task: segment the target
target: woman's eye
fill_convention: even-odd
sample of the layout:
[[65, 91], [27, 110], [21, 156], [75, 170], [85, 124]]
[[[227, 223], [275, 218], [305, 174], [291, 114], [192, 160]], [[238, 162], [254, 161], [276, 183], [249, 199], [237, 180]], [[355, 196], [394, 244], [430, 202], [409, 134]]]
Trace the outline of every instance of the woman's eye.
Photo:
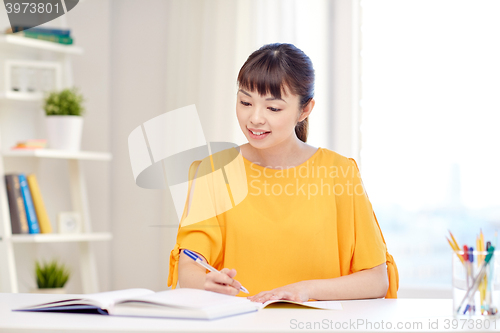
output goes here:
[[272, 108], [274, 107], [269, 107], [269, 111], [270, 110], [274, 112], [277, 112], [281, 110], [282, 109]]
[[245, 106], [249, 106], [251, 104], [243, 101], [240, 101], [241, 104]]

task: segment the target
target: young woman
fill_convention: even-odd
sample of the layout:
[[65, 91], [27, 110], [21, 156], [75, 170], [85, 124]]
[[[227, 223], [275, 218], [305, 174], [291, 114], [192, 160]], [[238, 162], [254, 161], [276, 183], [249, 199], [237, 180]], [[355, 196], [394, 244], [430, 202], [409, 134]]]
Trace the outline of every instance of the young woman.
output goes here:
[[[200, 163], [194, 176], [190, 174], [190, 192], [177, 237], [177, 244], [171, 253], [169, 283], [174, 289], [179, 279], [180, 287], [198, 288], [232, 295], [247, 296], [253, 301], [264, 302], [270, 299], [286, 299], [298, 301], [378, 298], [383, 297], [396, 298], [398, 286], [397, 268], [387, 248], [379, 226], [361, 181], [356, 162], [327, 149], [307, 145], [308, 118], [314, 107], [314, 72], [311, 61], [301, 50], [290, 44], [269, 44], [252, 53], [239, 72], [236, 112], [240, 127], [248, 141], [237, 150], [233, 148], [211, 156]], [[182, 248], [198, 253], [209, 264], [221, 272], [208, 272], [183, 253]], [[234, 185], [232, 176], [243, 173], [245, 182]], [[231, 160], [240, 162], [242, 166], [228, 167]], [[248, 289], [250, 297], [239, 290], [242, 285]], [[225, 168], [225, 178], [215, 172]], [[238, 194], [243, 187], [246, 191], [244, 197]], [[222, 179], [223, 186], [217, 186], [217, 178]], [[224, 168], [215, 167], [222, 164], [229, 164]], [[225, 156], [232, 151], [233, 157]]]

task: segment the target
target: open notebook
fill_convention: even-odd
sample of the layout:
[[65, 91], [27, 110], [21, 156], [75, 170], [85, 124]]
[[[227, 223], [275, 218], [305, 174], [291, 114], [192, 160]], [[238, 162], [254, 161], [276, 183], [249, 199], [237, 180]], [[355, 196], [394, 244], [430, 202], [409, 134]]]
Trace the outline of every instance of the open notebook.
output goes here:
[[263, 304], [254, 302], [242, 297], [236, 297], [198, 289], [182, 288], [154, 293], [146, 289], [131, 289], [83, 295], [79, 297], [65, 298], [56, 301], [29, 306], [12, 310], [16, 311], [57, 312], [82, 313], [90, 313], [107, 315], [153, 317], [174, 318], [205, 319], [213, 319], [250, 312], [257, 311], [275, 303], [289, 303], [307, 307], [321, 309], [342, 310], [341, 302], [325, 301], [307, 302], [301, 303], [282, 300], [272, 300]]

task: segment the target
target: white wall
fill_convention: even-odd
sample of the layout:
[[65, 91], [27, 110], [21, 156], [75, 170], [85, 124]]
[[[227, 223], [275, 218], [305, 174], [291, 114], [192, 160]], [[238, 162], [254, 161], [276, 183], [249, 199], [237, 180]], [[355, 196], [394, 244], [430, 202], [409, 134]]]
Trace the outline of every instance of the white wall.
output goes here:
[[167, 111], [165, 107], [166, 76], [165, 61], [168, 48], [166, 41], [166, 34], [168, 2], [159, 0], [145, 2], [127, 0], [123, 1], [112, 1], [110, 19], [112, 35], [110, 44], [111, 102], [111, 147], [114, 158], [112, 163], [111, 182], [112, 194], [111, 198], [112, 230], [115, 238], [112, 248], [111, 276], [114, 289], [133, 287], [142, 287], [158, 290], [166, 289], [166, 275], [164, 268], [168, 263], [168, 254], [161, 252], [161, 243], [176, 230], [170, 230], [156, 226], [165, 223], [164, 212], [173, 209], [171, 202], [165, 202], [163, 191], [142, 189], [135, 185], [129, 158], [127, 140], [131, 131], [144, 122]]

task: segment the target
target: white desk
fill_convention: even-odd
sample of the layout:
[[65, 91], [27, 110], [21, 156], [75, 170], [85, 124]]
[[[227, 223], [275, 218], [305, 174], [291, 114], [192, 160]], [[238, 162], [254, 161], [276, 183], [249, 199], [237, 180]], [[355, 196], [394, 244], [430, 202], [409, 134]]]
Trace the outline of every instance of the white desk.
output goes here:
[[[459, 330], [446, 329], [446, 323], [452, 324], [452, 299], [402, 299], [392, 300], [386, 299], [351, 301], [342, 302], [344, 310], [340, 311], [330, 310], [283, 308], [266, 309], [256, 312], [209, 321], [201, 320], [184, 320], [124, 317], [81, 314], [53, 313], [13, 312], [11, 309], [42, 302], [59, 299], [61, 295], [23, 294], [12, 294], [0, 293], [0, 332], [151, 332], [243, 332], [247, 333], [254, 332], [347, 332], [437, 332], [472, 331], [467, 328], [468, 321], [462, 330], [463, 322], [459, 322]], [[500, 331], [500, 320], [490, 322], [490, 331]], [[429, 322], [438, 324], [437, 329], [429, 328]], [[474, 331], [485, 331], [483, 320], [480, 328]], [[402, 323], [403, 329], [397, 329], [398, 323]], [[405, 330], [404, 325], [414, 326]], [[388, 329], [388, 323], [393, 327]], [[372, 325], [371, 330], [368, 321]], [[307, 328], [308, 322], [311, 328]]]

